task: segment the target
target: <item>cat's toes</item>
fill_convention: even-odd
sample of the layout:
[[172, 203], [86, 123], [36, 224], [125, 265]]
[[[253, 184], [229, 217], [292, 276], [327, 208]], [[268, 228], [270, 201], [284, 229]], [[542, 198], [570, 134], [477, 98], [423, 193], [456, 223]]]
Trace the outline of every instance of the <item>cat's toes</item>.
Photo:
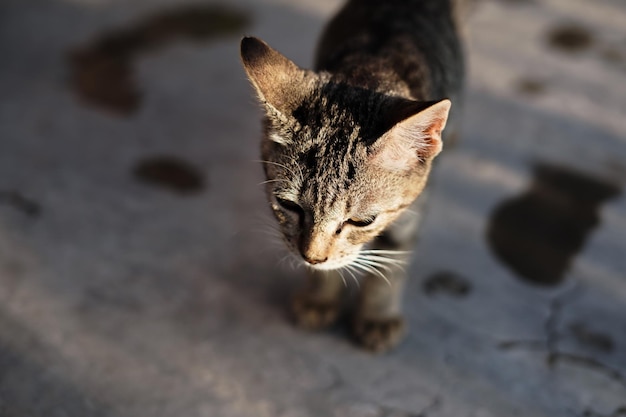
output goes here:
[[353, 330], [354, 336], [359, 344], [368, 350], [379, 353], [389, 350], [398, 344], [404, 336], [406, 327], [404, 319], [400, 316], [381, 319], [366, 319], [362, 318], [356, 319], [353, 325]]
[[312, 299], [305, 294], [298, 294], [293, 297], [291, 307], [297, 325], [303, 328], [311, 330], [318, 330], [327, 327], [335, 322], [338, 317], [340, 310], [340, 303], [336, 302], [324, 302]]

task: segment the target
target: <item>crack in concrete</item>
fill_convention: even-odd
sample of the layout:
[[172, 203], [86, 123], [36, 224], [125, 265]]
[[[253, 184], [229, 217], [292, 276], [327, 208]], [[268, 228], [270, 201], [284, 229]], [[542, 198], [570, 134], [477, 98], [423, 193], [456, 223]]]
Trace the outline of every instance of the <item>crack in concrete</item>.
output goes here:
[[[545, 338], [538, 340], [511, 340], [499, 342], [497, 346], [502, 350], [520, 349], [545, 350], [549, 353], [557, 351], [560, 338], [559, 331], [560, 314], [564, 306], [564, 303], [574, 296], [578, 289], [578, 285], [574, 284], [572, 288], [565, 291], [561, 294], [554, 297], [548, 304], [548, 314], [544, 324]], [[547, 364], [550, 361], [546, 360]]]
[[510, 341], [505, 341], [498, 343], [497, 347], [501, 350], [528, 349], [526, 350], [540, 350], [542, 351], [546, 349], [545, 345], [545, 341], [541, 340], [512, 340]]
[[[607, 365], [592, 357], [585, 356], [561, 351], [558, 346], [561, 336], [559, 333], [560, 316], [565, 304], [569, 302], [578, 294], [580, 287], [578, 284], [574, 284], [571, 288], [556, 296], [550, 301], [548, 315], [544, 324], [545, 339], [541, 340], [515, 340], [503, 341], [497, 344], [498, 349], [503, 350], [521, 350], [546, 351], [545, 363], [551, 370], [560, 363], [567, 363], [599, 372], [605, 375], [616, 382], [626, 387], [626, 377], [622, 372]], [[622, 417], [618, 415], [609, 417]]]
[[[437, 408], [441, 406], [441, 387], [433, 397], [433, 398], [422, 410], [415, 412], [379, 404], [371, 404], [377, 411], [377, 417], [428, 417], [428, 414]], [[332, 379], [328, 385], [319, 389], [314, 390], [316, 393], [323, 394], [343, 388], [350, 388], [351, 386], [342, 375], [341, 371], [333, 364], [329, 363], [324, 363]]]
[[326, 388], [324, 387], [318, 390], [323, 393], [336, 390], [342, 387], [348, 386], [347, 382], [343, 376], [338, 368], [334, 365], [329, 363], [325, 363], [326, 366], [331, 377], [331, 381]]
[[559, 351], [549, 352], [547, 359], [548, 364], [551, 368], [560, 362], [567, 362], [571, 364], [578, 365], [582, 367], [586, 367], [605, 374], [612, 379], [626, 387], [626, 377], [619, 371], [593, 358]]
[[[562, 302], [557, 295], [549, 304], [549, 313], [544, 325], [544, 328], [546, 336], [545, 342], [548, 352], [553, 352], [557, 350], [560, 337], [558, 330], [560, 319], [560, 315], [562, 308]], [[548, 365], [550, 363], [548, 359], [547, 361]]]

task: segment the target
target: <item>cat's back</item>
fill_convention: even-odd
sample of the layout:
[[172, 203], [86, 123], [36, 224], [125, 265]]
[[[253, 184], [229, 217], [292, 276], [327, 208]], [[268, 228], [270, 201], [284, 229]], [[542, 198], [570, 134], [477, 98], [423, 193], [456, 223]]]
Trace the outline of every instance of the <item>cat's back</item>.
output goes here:
[[395, 94], [406, 95], [419, 100], [430, 100], [458, 95], [463, 86], [463, 60], [461, 44], [456, 29], [455, 14], [456, 0], [350, 0], [327, 26], [318, 45], [315, 69], [336, 74], [351, 84]]

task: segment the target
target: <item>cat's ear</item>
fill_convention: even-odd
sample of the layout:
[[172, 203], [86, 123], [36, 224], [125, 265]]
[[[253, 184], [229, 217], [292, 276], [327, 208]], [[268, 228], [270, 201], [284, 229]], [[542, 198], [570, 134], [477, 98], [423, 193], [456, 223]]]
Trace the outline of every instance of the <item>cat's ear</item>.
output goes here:
[[311, 88], [312, 73], [300, 68], [290, 60], [258, 38], [250, 37], [244, 37], [241, 42], [241, 57], [244, 68], [261, 101], [277, 110], [283, 114], [288, 114], [298, 106]]
[[406, 105], [404, 109], [400, 110], [402, 114], [402, 119], [396, 123], [389, 129], [373, 144], [371, 153], [375, 163], [387, 169], [395, 171], [408, 171], [420, 164], [435, 157], [442, 150], [442, 140], [441, 135], [447, 121], [451, 103], [447, 98], [437, 102], [422, 103], [413, 102]]

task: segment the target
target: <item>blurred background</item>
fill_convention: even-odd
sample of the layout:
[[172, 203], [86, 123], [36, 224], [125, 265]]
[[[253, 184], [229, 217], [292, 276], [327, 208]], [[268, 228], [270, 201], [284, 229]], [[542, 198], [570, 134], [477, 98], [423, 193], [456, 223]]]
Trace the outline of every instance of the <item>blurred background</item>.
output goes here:
[[626, 201], [622, 194], [626, 177], [626, 4], [621, 0], [474, 0], [463, 19], [468, 69], [462, 136], [447, 145], [434, 174], [432, 198], [412, 264], [405, 302], [410, 334], [397, 349], [380, 357], [363, 352], [351, 343], [344, 323], [318, 335], [294, 328], [286, 311], [287, 297], [302, 281], [303, 272], [280, 263], [285, 251], [271, 237], [259, 163], [260, 111], [239, 62], [238, 43], [243, 34], [259, 36], [302, 66], [311, 66], [315, 42], [326, 21], [342, 5], [340, 0], [192, 0], [1, 0], [0, 5], [0, 417], [44, 416], [377, 417], [618, 417], [626, 415]]

